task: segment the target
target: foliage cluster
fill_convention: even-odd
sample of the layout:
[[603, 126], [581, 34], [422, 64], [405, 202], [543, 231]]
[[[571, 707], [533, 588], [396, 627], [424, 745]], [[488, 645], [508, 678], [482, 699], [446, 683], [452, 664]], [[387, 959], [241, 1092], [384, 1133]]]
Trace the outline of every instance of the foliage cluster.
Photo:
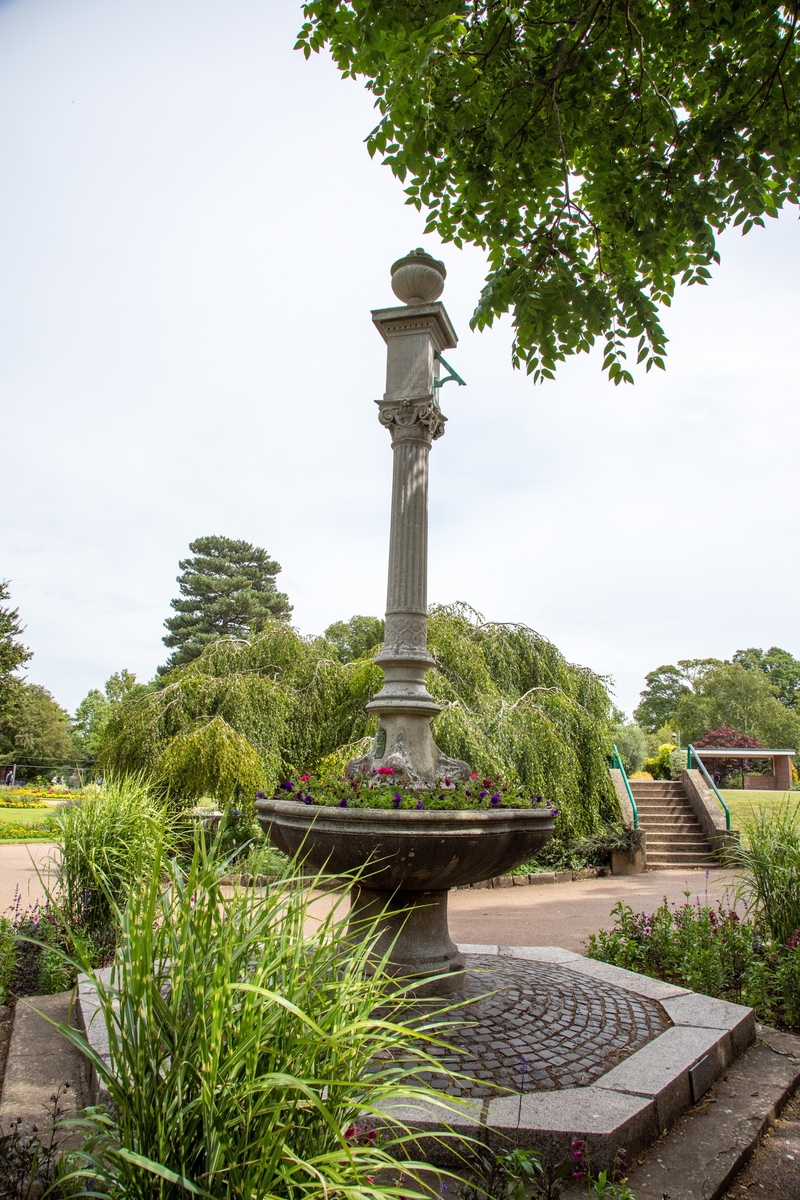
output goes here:
[[18, 609], [2, 603], [10, 599], [8, 581], [0, 580], [0, 714], [5, 707], [10, 694], [21, 685], [15, 671], [32, 657], [32, 652], [21, 643], [20, 636], [23, 632]]
[[3, 821], [0, 825], [0, 841], [51, 841], [59, 835], [59, 826], [55, 816], [47, 816], [43, 821], [29, 824]]
[[5, 703], [0, 709], [0, 762], [40, 768], [64, 770], [64, 765], [75, 761], [76, 749], [72, 736], [69, 714], [55, 700], [47, 689], [39, 685], [20, 682], [8, 695]]
[[800, 833], [797, 824], [800, 807], [787, 803], [777, 812], [762, 812], [756, 820], [745, 824], [741, 846], [733, 852], [733, 860], [741, 869], [744, 881], [739, 899], [747, 900], [747, 908], [740, 917], [736, 903], [713, 908], [699, 901], [671, 906], [665, 901], [655, 913], [635, 913], [620, 901], [614, 908], [614, 928], [589, 937], [589, 956], [705, 993], [753, 1006], [761, 1020], [800, 1028]]
[[[192, 662], [143, 695], [125, 698], [114, 710], [105, 731], [101, 762], [116, 771], [143, 771], [155, 785], [188, 802], [207, 794], [225, 804], [235, 797], [271, 792], [300, 765], [309, 774], [333, 757], [341, 764], [357, 752], [353, 744], [375, 730], [363, 707], [381, 685], [382, 673], [368, 657], [344, 663], [325, 638], [303, 639], [283, 622], [273, 621], [252, 641], [228, 639], [211, 644]], [[618, 813], [606, 765], [611, 744], [610, 703], [603, 681], [590, 671], [568, 664], [555, 646], [527, 627], [487, 623], [465, 604], [431, 609], [428, 643], [438, 665], [427, 677], [428, 687], [443, 709], [433, 723], [434, 738], [445, 753], [466, 760], [482, 778], [502, 776], [508, 786], [546, 797], [560, 812], [559, 829], [561, 837], [589, 836]]]
[[[86, 1153], [72, 1156], [73, 1175], [97, 1194], [127, 1200], [184, 1197], [187, 1191], [207, 1197], [339, 1195], [354, 1200], [415, 1195], [413, 1162], [403, 1162], [404, 1186], [391, 1148], [403, 1148], [403, 1131], [380, 1140], [364, 1126], [390, 1101], [440, 1103], [442, 1097], [419, 1080], [419, 1072], [433, 1065], [425, 1047], [441, 1028], [441, 1021], [403, 1022], [409, 1005], [402, 990], [392, 993], [381, 961], [372, 962], [370, 926], [362, 943], [343, 936], [347, 914], [337, 905], [320, 921], [309, 922], [310, 892], [291, 873], [258, 899], [245, 889], [228, 896], [220, 884], [224, 862], [199, 833], [185, 865], [157, 845], [155, 861], [144, 864], [124, 909], [112, 904], [120, 932], [111, 985], [94, 976], [109, 1037], [108, 1056], [87, 1052], [113, 1103], [113, 1116], [94, 1112], [81, 1123], [91, 1142]], [[64, 1035], [80, 1046], [80, 1034], [63, 1026]], [[95, 975], [78, 948], [76, 963]]]
[[800, 712], [797, 701], [800, 690], [800, 662], [786, 651], [773, 647], [766, 652], [755, 648], [737, 652], [729, 662], [712, 659], [679, 660], [677, 665], [667, 664], [648, 674], [640, 703], [633, 716], [646, 732], [668, 725], [680, 733], [683, 743], [697, 742], [707, 730], [724, 726], [757, 739], [765, 746], [800, 749]]
[[206, 646], [219, 639], [247, 637], [260, 631], [268, 621], [289, 619], [292, 609], [287, 596], [277, 590], [275, 579], [282, 568], [264, 550], [245, 541], [218, 536], [196, 538], [189, 546], [191, 556], [179, 562], [181, 573], [177, 580], [182, 597], [170, 601], [175, 614], [164, 622], [168, 632], [162, 640], [173, 652], [165, 666], [159, 669], [159, 674], [165, 674], [197, 657]]
[[165, 814], [163, 804], [141, 777], [131, 776], [107, 779], [102, 789], [77, 804], [65, 806], [57, 812], [60, 851], [56, 865], [56, 885], [54, 899], [58, 919], [71, 938], [82, 943], [85, 955], [94, 962], [108, 961], [116, 943], [115, 912], [124, 905], [130, 893], [150, 879], [154, 871], [157, 855], [168, 852], [175, 853], [179, 845], [179, 831], [176, 819]]
[[312, 805], [408, 811], [420, 810], [449, 811], [533, 808], [545, 810], [555, 817], [559, 810], [547, 805], [541, 795], [536, 795], [519, 786], [513, 787], [473, 773], [468, 782], [455, 782], [445, 779], [444, 785], [429, 792], [413, 791], [393, 782], [394, 771], [390, 768], [378, 768], [370, 775], [351, 780], [304, 775], [297, 779], [284, 780], [280, 783], [277, 794], [279, 798]]
[[307, 0], [298, 45], [307, 56], [326, 47], [344, 77], [361, 77], [372, 92], [381, 118], [366, 142], [406, 185], [407, 202], [427, 212], [426, 228], [458, 246], [469, 242], [486, 251], [490, 270], [471, 325], [482, 328], [512, 309], [515, 334], [512, 359], [538, 378], [552, 378], [557, 362], [602, 340], [609, 379], [633, 381], [625, 362], [625, 339], [636, 339], [636, 361], [662, 368], [666, 342], [658, 308], [671, 302], [676, 282], [705, 284], [718, 257], [715, 235], [733, 224], [745, 233], [797, 199], [800, 173], [800, 60], [795, 39], [797, 7], [760, 0], [739, 4], [596, 0], [523, 0], [514, 6], [485, 0]]

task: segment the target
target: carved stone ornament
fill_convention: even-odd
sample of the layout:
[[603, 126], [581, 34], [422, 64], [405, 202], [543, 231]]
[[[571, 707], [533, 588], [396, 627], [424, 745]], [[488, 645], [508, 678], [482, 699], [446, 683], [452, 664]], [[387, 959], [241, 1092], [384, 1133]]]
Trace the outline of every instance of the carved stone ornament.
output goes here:
[[446, 418], [434, 403], [426, 401], [421, 402], [409, 399], [399, 401], [380, 402], [379, 420], [392, 434], [394, 438], [401, 437], [406, 430], [412, 436], [426, 435], [433, 441], [444, 435]]
[[398, 298], [409, 305], [429, 303], [437, 300], [442, 293], [446, 276], [446, 270], [443, 263], [435, 259], [422, 248], [418, 248], [396, 262], [391, 266], [391, 283], [392, 289]]

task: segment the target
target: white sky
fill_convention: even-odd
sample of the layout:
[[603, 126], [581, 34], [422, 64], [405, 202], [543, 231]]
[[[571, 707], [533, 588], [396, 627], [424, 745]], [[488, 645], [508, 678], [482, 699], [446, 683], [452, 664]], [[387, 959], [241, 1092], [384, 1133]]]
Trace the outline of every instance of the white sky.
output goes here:
[[451, 360], [470, 387], [442, 390], [448, 433], [432, 450], [430, 600], [467, 600], [492, 619], [526, 622], [553, 640], [569, 658], [614, 677], [620, 706], [632, 710], [648, 670], [681, 657], [729, 656], [741, 646], [778, 644], [798, 655], [798, 319], [800, 232], [794, 211], [762, 232], [722, 238], [723, 263], [709, 288], [684, 289], [665, 320], [671, 341], [666, 375], [656, 372], [627, 388], [607, 384], [596, 356], [569, 362], [553, 383], [538, 388], [511, 368], [509, 323], [479, 335], [467, 327], [483, 276], [482, 256], [422, 237], [423, 218], [404, 206], [401, 185], [368, 155], [362, 141], [374, 122], [371, 99], [360, 84], [342, 81], [327, 59], [306, 60], [292, 49], [300, 8], [289, 0], [8, 0], [0, 5], [0, 370], [2, 460], [0, 576], [9, 578], [35, 655], [28, 674], [69, 707], [122, 666], [147, 679], [166, 655], [161, 639], [180, 559], [194, 536], [217, 533], [262, 544], [280, 562], [299, 630], [308, 634], [355, 613], [384, 610], [391, 452], [371, 401], [383, 391], [385, 350], [368, 310], [395, 302], [388, 283], [390, 262], [418, 244], [444, 259], [449, 273], [443, 300], [462, 339]]

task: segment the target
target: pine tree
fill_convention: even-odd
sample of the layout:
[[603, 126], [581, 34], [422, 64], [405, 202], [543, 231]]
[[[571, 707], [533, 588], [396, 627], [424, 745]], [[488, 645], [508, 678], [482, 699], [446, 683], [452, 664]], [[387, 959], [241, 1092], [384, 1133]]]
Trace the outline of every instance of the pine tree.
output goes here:
[[222, 638], [247, 638], [259, 632], [272, 619], [287, 620], [293, 610], [287, 596], [276, 589], [275, 578], [282, 568], [264, 550], [245, 541], [216, 536], [194, 539], [189, 548], [193, 556], [180, 561], [181, 576], [176, 577], [182, 597], [170, 601], [175, 614], [164, 621], [168, 633], [162, 640], [173, 652], [165, 666], [158, 669], [163, 674], [196, 658], [207, 645]]
[[[23, 645], [19, 638], [22, 631], [18, 610], [5, 607], [0, 603], [0, 710], [5, 707], [11, 694], [20, 682], [13, 674], [17, 668], [32, 657], [32, 652]], [[0, 602], [10, 600], [8, 581], [0, 581]]]

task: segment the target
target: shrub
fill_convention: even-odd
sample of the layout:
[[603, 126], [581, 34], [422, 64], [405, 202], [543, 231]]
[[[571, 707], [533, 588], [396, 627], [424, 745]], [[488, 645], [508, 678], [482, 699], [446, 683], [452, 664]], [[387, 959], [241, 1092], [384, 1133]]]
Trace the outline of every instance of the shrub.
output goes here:
[[7, 1003], [9, 987], [13, 975], [15, 959], [14, 931], [11, 921], [4, 917], [0, 917], [0, 1005]]
[[675, 748], [672, 742], [660, 745], [655, 756], [647, 758], [644, 763], [644, 768], [655, 780], [669, 780], [671, 776], [671, 768], [670, 757]]
[[57, 865], [54, 904], [71, 937], [85, 941], [101, 959], [112, 953], [115, 941], [114, 913], [123, 906], [135, 882], [150, 878], [157, 851], [175, 848], [175, 823], [168, 822], [166, 828], [163, 808], [141, 776], [108, 778], [99, 793], [58, 811], [57, 821], [61, 836], [61, 852]]
[[743, 822], [741, 842], [731, 850], [731, 859], [743, 872], [744, 879], [743, 890], [753, 906], [757, 917], [772, 938], [785, 946], [800, 926], [800, 803], [787, 798], [770, 810], [762, 809], [757, 816]]
[[[241, 890], [226, 898], [219, 882], [223, 863], [198, 830], [190, 863], [168, 860], [161, 842], [123, 910], [108, 896], [121, 932], [110, 987], [103, 984], [85, 959], [80, 963], [94, 978], [109, 1035], [108, 1055], [88, 1054], [114, 1105], [114, 1116], [92, 1113], [82, 1123], [90, 1138], [88, 1151], [74, 1166], [93, 1190], [128, 1199], [184, 1197], [187, 1190], [209, 1197], [397, 1197], [397, 1165], [386, 1144], [363, 1126], [389, 1101], [441, 1103], [443, 1097], [415, 1079], [417, 1070], [434, 1065], [420, 1046], [427, 1035], [419, 1022], [413, 1032], [402, 1020], [403, 992], [389, 994], [381, 962], [369, 974], [370, 939], [354, 944], [344, 938], [343, 916], [337, 907], [316, 922], [309, 922], [310, 893], [291, 872], [263, 897]], [[81, 1047], [80, 1033], [64, 1025], [61, 1032]], [[403, 1162], [403, 1173], [413, 1173], [415, 1164]]]
[[629, 775], [642, 770], [647, 754], [647, 737], [645, 732], [638, 724], [632, 723], [617, 728], [614, 734], [614, 741], [621, 756], [626, 772]]

